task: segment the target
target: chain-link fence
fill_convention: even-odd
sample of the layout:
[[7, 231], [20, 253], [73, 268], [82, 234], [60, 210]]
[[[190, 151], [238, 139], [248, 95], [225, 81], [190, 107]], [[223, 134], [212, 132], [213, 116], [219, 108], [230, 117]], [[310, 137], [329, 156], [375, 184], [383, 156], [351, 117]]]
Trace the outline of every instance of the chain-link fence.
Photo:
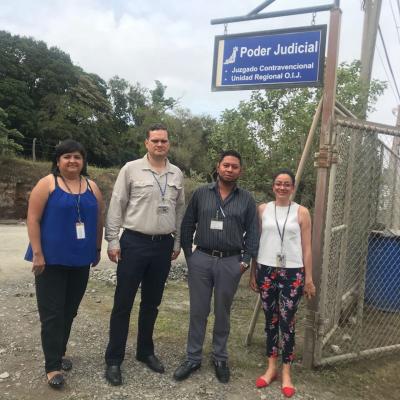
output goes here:
[[371, 354], [400, 350], [400, 159], [399, 155], [400, 141], [399, 132], [381, 126], [354, 120], [336, 120], [334, 131], [334, 143], [337, 159], [332, 165], [330, 175], [320, 292], [319, 315], [320, 327], [317, 335], [314, 364], [321, 365]]

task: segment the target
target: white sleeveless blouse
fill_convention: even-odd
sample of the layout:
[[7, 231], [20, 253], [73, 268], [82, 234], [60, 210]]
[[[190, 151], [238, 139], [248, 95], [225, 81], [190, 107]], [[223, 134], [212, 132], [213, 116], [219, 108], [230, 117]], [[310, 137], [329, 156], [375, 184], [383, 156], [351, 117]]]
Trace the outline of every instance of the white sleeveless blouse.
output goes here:
[[276, 222], [277, 220], [282, 235], [285, 221], [287, 216], [283, 241], [282, 253], [286, 255], [286, 268], [299, 268], [303, 267], [303, 259], [301, 241], [301, 232], [298, 220], [298, 214], [299, 204], [292, 202], [288, 216], [288, 206], [284, 207], [276, 206], [276, 220], [275, 217], [275, 201], [267, 203], [262, 215], [262, 229], [257, 262], [268, 266], [277, 267], [276, 257], [281, 251], [281, 241]]

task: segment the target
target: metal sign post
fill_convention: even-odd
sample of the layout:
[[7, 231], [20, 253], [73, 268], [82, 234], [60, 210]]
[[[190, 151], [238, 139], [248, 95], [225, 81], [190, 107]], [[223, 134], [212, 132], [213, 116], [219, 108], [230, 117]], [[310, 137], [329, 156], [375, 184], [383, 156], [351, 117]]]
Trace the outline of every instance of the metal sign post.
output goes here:
[[312, 240], [313, 270], [313, 277], [317, 290], [317, 294], [312, 300], [308, 302], [308, 316], [305, 331], [303, 361], [304, 365], [310, 368], [314, 365], [314, 361], [319, 330], [322, 323], [318, 313], [321, 293], [322, 261], [324, 238], [324, 230], [326, 219], [327, 193], [330, 170], [333, 159], [332, 144], [332, 128], [334, 113], [336, 89], [336, 73], [338, 61], [340, 31], [341, 19], [341, 11], [338, 6], [331, 11], [329, 28], [328, 49], [326, 64], [326, 72], [323, 96], [323, 107], [321, 120], [320, 147], [316, 163], [318, 169], [317, 174], [317, 178]]

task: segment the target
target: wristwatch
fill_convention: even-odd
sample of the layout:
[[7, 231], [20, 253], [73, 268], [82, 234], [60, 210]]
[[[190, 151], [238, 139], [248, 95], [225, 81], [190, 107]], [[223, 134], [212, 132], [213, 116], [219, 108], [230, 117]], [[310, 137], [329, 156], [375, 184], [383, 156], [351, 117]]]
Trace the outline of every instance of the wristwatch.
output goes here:
[[244, 270], [247, 270], [249, 268], [249, 264], [243, 261], [242, 262], [241, 260], [240, 265]]

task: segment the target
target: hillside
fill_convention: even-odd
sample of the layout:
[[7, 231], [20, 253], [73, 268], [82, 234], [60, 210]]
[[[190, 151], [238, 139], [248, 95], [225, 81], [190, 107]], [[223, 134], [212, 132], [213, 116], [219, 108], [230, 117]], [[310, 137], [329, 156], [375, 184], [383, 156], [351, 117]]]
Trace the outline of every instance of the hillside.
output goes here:
[[[51, 162], [35, 162], [19, 158], [0, 158], [0, 220], [17, 219], [26, 219], [27, 205], [30, 192], [32, 188], [40, 178], [48, 174], [51, 166]], [[111, 195], [112, 190], [118, 171], [117, 169], [101, 169], [88, 166], [88, 170], [90, 178], [96, 181], [101, 190], [107, 204]]]
[[[26, 214], [29, 195], [31, 190], [38, 180], [50, 172], [51, 162], [33, 161], [20, 158], [4, 158], [0, 157], [0, 221], [5, 220], [26, 219]], [[115, 168], [105, 169], [88, 166], [89, 177], [97, 183], [102, 192], [107, 208], [114, 184], [119, 170]], [[194, 189], [203, 183], [200, 178], [185, 178], [185, 192], [186, 202], [188, 201]]]

